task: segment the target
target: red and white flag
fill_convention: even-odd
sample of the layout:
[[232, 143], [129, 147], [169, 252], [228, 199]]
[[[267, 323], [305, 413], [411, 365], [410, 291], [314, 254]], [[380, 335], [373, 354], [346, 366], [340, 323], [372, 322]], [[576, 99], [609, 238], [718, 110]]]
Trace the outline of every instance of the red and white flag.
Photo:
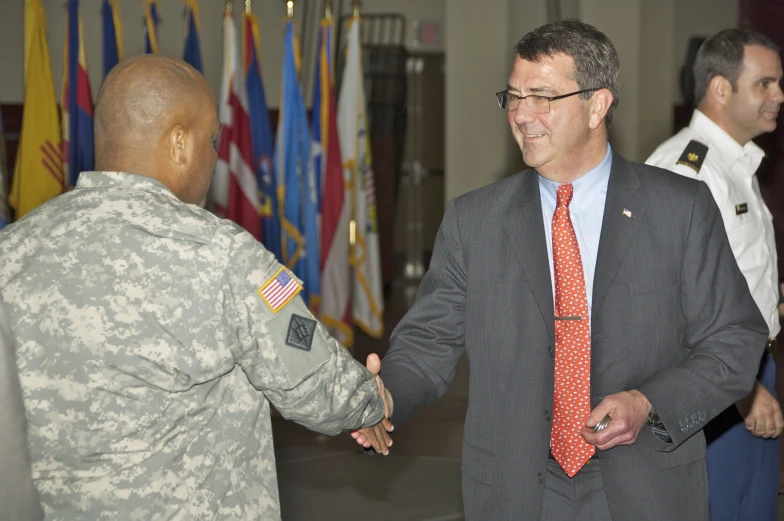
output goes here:
[[232, 220], [242, 226], [257, 239], [261, 241], [261, 227], [257, 180], [252, 167], [253, 161], [252, 143], [249, 116], [247, 90], [238, 43], [238, 38], [232, 14], [227, 12], [224, 16], [224, 60], [219, 116], [222, 127], [219, 143], [218, 158], [210, 194], [214, 212], [219, 215]]

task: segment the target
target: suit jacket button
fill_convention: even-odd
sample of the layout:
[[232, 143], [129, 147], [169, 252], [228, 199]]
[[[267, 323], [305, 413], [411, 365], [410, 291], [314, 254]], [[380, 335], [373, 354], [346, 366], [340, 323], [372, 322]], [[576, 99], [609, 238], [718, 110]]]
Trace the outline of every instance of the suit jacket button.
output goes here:
[[545, 420], [548, 422], [550, 422], [552, 418], [551, 414], [549, 411], [545, 411]]
[[544, 482], [544, 477], [542, 473], [537, 473], [537, 481], [539, 484], [543, 484]]

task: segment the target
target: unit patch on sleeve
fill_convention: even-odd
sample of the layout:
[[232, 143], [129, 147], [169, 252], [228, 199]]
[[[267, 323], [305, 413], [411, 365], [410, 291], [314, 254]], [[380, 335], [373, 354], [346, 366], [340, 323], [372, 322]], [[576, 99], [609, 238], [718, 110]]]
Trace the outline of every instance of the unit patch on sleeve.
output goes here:
[[275, 314], [292, 300], [302, 289], [302, 287], [286, 268], [282, 267], [276, 274], [259, 288], [258, 293], [262, 299]]
[[698, 174], [700, 170], [709, 148], [704, 144], [694, 140], [691, 140], [686, 147], [677, 162], [677, 164], [687, 166], [695, 170]]
[[286, 345], [307, 351], [310, 351], [316, 327], [316, 321], [308, 318], [293, 314], [290, 323], [286, 339]]
[[747, 203], [743, 203], [735, 206], [736, 211], [736, 215], [741, 215], [747, 213], [748, 213], [748, 205]]

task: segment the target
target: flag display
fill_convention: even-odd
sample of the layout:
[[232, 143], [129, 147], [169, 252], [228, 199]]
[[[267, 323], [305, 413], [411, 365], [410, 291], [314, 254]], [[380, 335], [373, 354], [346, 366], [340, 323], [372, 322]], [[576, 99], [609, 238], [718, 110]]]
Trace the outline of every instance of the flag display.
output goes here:
[[46, 17], [41, 0], [25, 0], [26, 35], [25, 40], [25, 100], [19, 146], [9, 201], [15, 212], [15, 218], [19, 219], [43, 203], [63, 192], [65, 185], [59, 123], [46, 35]]
[[218, 159], [211, 189], [215, 213], [232, 220], [243, 227], [257, 239], [261, 241], [261, 222], [259, 214], [258, 187], [253, 167], [253, 155], [246, 86], [241, 64], [235, 24], [231, 13], [225, 13], [224, 18], [224, 64], [219, 115], [222, 126], [218, 152]]
[[199, 36], [200, 30], [198, 4], [195, 0], [184, 0], [185, 4], [185, 47], [183, 60], [200, 72], [203, 72], [200, 47], [200, 38]]
[[282, 248], [282, 260], [303, 282], [306, 303], [317, 317], [320, 297], [320, 277], [318, 245], [318, 232], [316, 220], [317, 191], [311, 153], [311, 142], [306, 109], [297, 75], [299, 58], [296, 51], [293, 20], [288, 20], [285, 34], [282, 97], [276, 147], [276, 167], [279, 177], [279, 204], [281, 208]]
[[118, 0], [102, 0], [103, 49], [103, 57], [104, 77], [123, 57], [122, 30]]
[[259, 33], [258, 22], [253, 14], [246, 12], [244, 16], [244, 62], [253, 152], [253, 165], [256, 174], [263, 243], [267, 249], [274, 254], [280, 262], [282, 258], [281, 245], [280, 220], [278, 215], [277, 188], [277, 180], [273, 160], [274, 151], [272, 131], [266, 97], [261, 75]]
[[367, 126], [366, 107], [359, 27], [360, 19], [355, 16], [348, 22], [346, 58], [338, 106], [338, 125], [343, 164], [350, 171], [355, 223], [355, 243], [352, 249], [351, 261], [354, 268], [353, 312], [354, 322], [372, 337], [379, 338], [383, 335], [383, 299], [379, 240], [376, 214], [375, 193], [371, 163], [370, 144]]
[[158, 53], [158, 35], [157, 30], [160, 6], [159, 0], [145, 0], [143, 5], [144, 17], [144, 32], [143, 45], [141, 53], [143, 54]]
[[66, 20], [66, 37], [61, 112], [62, 130], [63, 169], [68, 186], [75, 186], [80, 173], [84, 171], [92, 171], [94, 167], [93, 101], [88, 76], [82, 26], [78, 0], [68, 0], [68, 8]]
[[353, 335], [350, 303], [349, 224], [351, 208], [348, 180], [344, 173], [338, 136], [332, 65], [330, 60], [332, 48], [332, 19], [323, 19], [320, 24], [319, 43], [316, 65], [316, 86], [314, 91], [313, 118], [314, 163], [316, 174], [316, 183], [320, 190], [320, 229], [321, 233], [320, 252], [321, 283], [322, 297], [319, 317], [338, 341], [350, 348], [353, 344]]

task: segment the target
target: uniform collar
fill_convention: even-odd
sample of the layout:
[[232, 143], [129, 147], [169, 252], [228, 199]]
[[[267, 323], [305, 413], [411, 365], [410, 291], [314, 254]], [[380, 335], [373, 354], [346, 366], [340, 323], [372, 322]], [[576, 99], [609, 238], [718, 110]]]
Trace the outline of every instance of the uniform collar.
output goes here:
[[80, 173], [75, 189], [88, 188], [97, 188], [101, 189], [114, 188], [130, 188], [160, 194], [179, 200], [172, 191], [159, 181], [147, 176], [122, 172], [92, 171]]
[[750, 178], [755, 173], [765, 155], [764, 151], [750, 139], [743, 147], [723, 129], [698, 109], [695, 108], [689, 127], [699, 135], [703, 136], [707, 139], [710, 150], [721, 157], [721, 163], [731, 167], [738, 161], [745, 157], [751, 157], [751, 168], [746, 172]]

